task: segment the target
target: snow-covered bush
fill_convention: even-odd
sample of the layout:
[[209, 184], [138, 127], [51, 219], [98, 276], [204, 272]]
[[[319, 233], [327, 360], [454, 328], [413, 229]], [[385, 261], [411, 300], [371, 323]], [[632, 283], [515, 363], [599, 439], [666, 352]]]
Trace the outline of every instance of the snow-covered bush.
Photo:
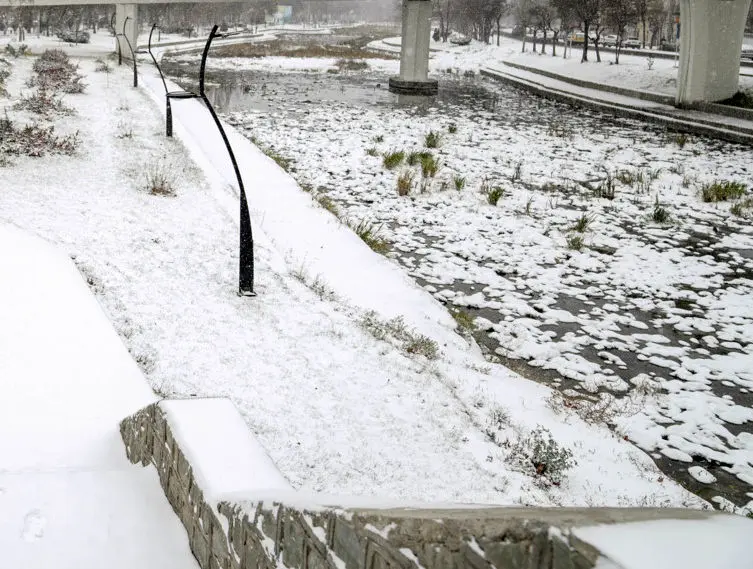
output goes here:
[[566, 472], [577, 464], [573, 457], [572, 452], [555, 441], [550, 431], [539, 425], [531, 434], [514, 448], [514, 453], [532, 464], [537, 475], [546, 478], [555, 484], [560, 484]]
[[168, 196], [176, 196], [174, 185], [175, 181], [175, 175], [173, 170], [165, 160], [157, 160], [148, 165], [146, 169], [146, 190], [153, 195]]
[[362, 327], [377, 339], [387, 341], [397, 346], [403, 351], [408, 354], [424, 356], [428, 359], [433, 360], [439, 358], [439, 348], [437, 343], [430, 338], [410, 329], [406, 325], [402, 316], [387, 320], [380, 319], [376, 312], [370, 311], [363, 315], [360, 322]]
[[56, 153], [70, 155], [74, 153], [80, 142], [77, 132], [71, 135], [59, 137], [54, 135], [54, 126], [45, 128], [34, 125], [27, 125], [19, 130], [6, 115], [0, 122], [0, 155], [17, 155], [38, 157], [48, 153]]
[[47, 116], [54, 114], [68, 115], [73, 114], [74, 110], [63, 104], [62, 100], [49, 92], [45, 89], [40, 87], [36, 92], [30, 95], [22, 97], [20, 101], [15, 105], [15, 109], [26, 110], [39, 115]]
[[37, 86], [50, 91], [61, 91], [67, 93], [83, 93], [86, 87], [82, 81], [83, 77], [77, 71], [77, 66], [71, 63], [67, 54], [61, 50], [53, 49], [44, 51], [34, 63], [33, 70], [37, 74], [26, 83], [31, 87]]

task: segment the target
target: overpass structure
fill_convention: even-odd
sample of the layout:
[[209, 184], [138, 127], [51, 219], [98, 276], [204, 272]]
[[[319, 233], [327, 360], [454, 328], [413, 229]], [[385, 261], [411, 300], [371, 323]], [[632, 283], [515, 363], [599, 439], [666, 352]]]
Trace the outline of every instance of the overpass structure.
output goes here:
[[[681, 13], [680, 58], [676, 98], [677, 106], [690, 106], [694, 103], [720, 101], [732, 96], [738, 91], [740, 59], [745, 23], [751, 0], [680, 0]], [[402, 38], [400, 74], [389, 81], [391, 90], [402, 93], [433, 94], [437, 92], [437, 82], [428, 78], [428, 68], [432, 13], [432, 0], [402, 0]], [[185, 3], [185, 0], [66, 0], [0, 0], [0, 6], [34, 6], [112, 4], [116, 10], [115, 28], [120, 32], [125, 24], [124, 36], [118, 37], [122, 53], [127, 53], [126, 36], [135, 46], [138, 32], [138, 4]], [[205, 0], [206, 3], [239, 2], [244, 0]]]

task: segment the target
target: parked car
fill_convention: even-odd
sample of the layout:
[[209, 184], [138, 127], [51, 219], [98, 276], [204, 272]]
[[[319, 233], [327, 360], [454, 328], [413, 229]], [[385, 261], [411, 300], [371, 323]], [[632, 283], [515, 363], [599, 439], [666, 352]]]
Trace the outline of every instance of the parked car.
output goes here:
[[57, 37], [61, 40], [68, 43], [89, 43], [90, 39], [90, 35], [89, 32], [81, 30], [78, 31], [74, 30], [62, 30], [57, 33]]
[[753, 46], [749, 45], [744, 45], [742, 48], [741, 57], [742, 59], [746, 59], [753, 60]]
[[471, 42], [471, 38], [457, 32], [453, 31], [449, 38], [450, 43], [461, 46], [469, 45]]
[[568, 37], [568, 41], [572, 42], [573, 44], [577, 44], [584, 43], [585, 39], [585, 34], [582, 32], [573, 32], [575, 33], [571, 33]]
[[641, 47], [641, 43], [638, 38], [629, 38], [625, 40], [622, 43], [623, 48], [635, 49], [639, 49]]
[[609, 47], [614, 47], [617, 45], [618, 41], [618, 36], [616, 35], [611, 34], [603, 37], [601, 40], [602, 45]]
[[674, 52], [678, 51], [679, 47], [679, 41], [675, 42], [670, 40], [662, 40], [659, 45], [659, 49], [663, 51], [667, 51]]

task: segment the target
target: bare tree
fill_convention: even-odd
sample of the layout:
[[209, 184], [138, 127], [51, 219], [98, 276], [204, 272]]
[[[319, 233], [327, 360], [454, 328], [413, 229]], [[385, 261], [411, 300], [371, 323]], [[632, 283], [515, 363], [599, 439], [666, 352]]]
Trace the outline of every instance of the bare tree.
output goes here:
[[623, 39], [627, 26], [631, 25], [637, 22], [638, 18], [638, 3], [634, 0], [605, 0], [604, 13], [606, 24], [611, 27], [617, 36], [617, 41], [615, 53], [615, 64], [619, 64], [619, 59], [621, 51]]
[[601, 4], [602, 0], [553, 0], [556, 7], [564, 11], [572, 13], [578, 20], [582, 26], [584, 34], [584, 41], [581, 62], [588, 61], [589, 36], [592, 26], [595, 26], [598, 30], [601, 11]]

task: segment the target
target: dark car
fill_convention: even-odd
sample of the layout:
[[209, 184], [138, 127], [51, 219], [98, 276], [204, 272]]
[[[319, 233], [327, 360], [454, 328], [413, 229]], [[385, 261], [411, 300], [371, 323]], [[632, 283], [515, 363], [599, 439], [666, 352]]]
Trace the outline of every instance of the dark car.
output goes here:
[[675, 42], [670, 40], [662, 40], [659, 47], [663, 51], [669, 51], [674, 52], [678, 51], [679, 47], [679, 42]]
[[72, 30], [63, 30], [57, 33], [57, 37], [64, 42], [77, 44], [80, 43], [89, 43], [90, 39], [90, 35], [89, 32], [81, 30], [80, 31]]

